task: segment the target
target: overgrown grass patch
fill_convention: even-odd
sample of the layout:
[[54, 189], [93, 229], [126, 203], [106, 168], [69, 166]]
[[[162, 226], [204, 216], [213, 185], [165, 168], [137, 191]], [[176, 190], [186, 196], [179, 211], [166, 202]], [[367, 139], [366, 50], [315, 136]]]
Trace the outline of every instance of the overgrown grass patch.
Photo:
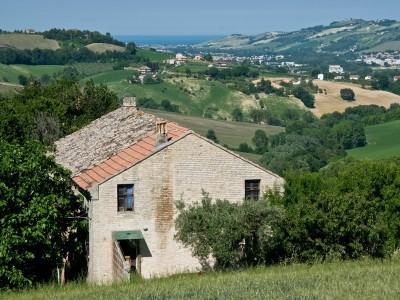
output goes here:
[[400, 260], [367, 260], [363, 261], [354, 261], [307, 265], [306, 264], [268, 267], [260, 267], [241, 271], [215, 272], [196, 274], [182, 274], [163, 278], [98, 286], [84, 283], [74, 284], [68, 284], [64, 286], [50, 285], [44, 285], [32, 290], [0, 294], [1, 299], [19, 300], [30, 299], [83, 299], [87, 300], [114, 299], [397, 299], [400, 294], [400, 287], [398, 280], [400, 273]]

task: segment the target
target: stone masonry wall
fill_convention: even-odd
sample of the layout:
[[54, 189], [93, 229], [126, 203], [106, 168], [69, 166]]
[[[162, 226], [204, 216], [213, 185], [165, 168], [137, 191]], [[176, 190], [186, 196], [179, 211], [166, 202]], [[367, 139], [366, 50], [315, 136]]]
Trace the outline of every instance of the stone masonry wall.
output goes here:
[[[141, 245], [142, 250], [141, 270], [142, 276], [146, 278], [184, 271], [193, 271], [200, 270], [200, 265], [196, 258], [192, 257], [191, 252], [173, 239], [175, 231], [174, 226], [174, 219], [176, 215], [175, 201], [181, 199], [187, 203], [192, 203], [201, 200], [203, 190], [207, 191], [213, 199], [226, 199], [233, 202], [239, 202], [243, 200], [245, 193], [245, 179], [260, 179], [261, 191], [283, 183], [282, 178], [261, 168], [194, 134], [190, 134], [170, 145], [120, 174], [101, 184], [99, 188], [99, 200], [95, 200], [90, 203], [91, 216], [90, 235], [89, 280], [96, 282], [105, 282], [113, 280], [112, 271], [112, 257], [113, 231], [134, 230], [141, 230], [144, 238], [144, 245]], [[117, 212], [117, 184], [134, 184], [134, 211]]]

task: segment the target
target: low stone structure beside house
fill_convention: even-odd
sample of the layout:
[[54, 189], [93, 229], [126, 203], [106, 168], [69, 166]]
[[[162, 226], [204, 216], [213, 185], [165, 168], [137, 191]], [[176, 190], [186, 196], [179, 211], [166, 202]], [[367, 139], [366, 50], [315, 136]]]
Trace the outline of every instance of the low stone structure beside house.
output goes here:
[[78, 131], [56, 142], [56, 161], [72, 171], [72, 179], [77, 189], [85, 196], [88, 209], [89, 225], [88, 281], [99, 283], [128, 279], [131, 272], [136, 272], [146, 278], [171, 274], [184, 271], [200, 271], [200, 262], [190, 254], [192, 252], [174, 239], [175, 230], [174, 221], [177, 215], [175, 200], [182, 200], [188, 204], [201, 201], [203, 190], [208, 192], [213, 199], [226, 199], [233, 202], [240, 202], [247, 198], [257, 199], [265, 189], [282, 188], [283, 178], [247, 160], [185, 127], [137, 110], [134, 97], [126, 97], [122, 107], [104, 116]]

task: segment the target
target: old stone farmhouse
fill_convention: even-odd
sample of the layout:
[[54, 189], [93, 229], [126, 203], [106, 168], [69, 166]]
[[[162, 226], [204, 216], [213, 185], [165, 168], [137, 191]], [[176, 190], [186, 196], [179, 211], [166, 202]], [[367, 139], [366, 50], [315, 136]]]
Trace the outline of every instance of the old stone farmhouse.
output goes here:
[[258, 198], [264, 189], [282, 185], [282, 178], [275, 174], [266, 170], [190, 130], [175, 123], [161, 120], [154, 116], [137, 110], [134, 97], [126, 97], [122, 107], [96, 120], [80, 130], [56, 142], [56, 161], [72, 171], [72, 179], [76, 187], [86, 198], [89, 221], [89, 253], [88, 280], [92, 282], [108, 282], [128, 278], [129, 272], [136, 271], [146, 278], [184, 271], [197, 271], [200, 267], [199, 262], [191, 255], [191, 251], [174, 240], [174, 219], [176, 215], [175, 201], [181, 199], [187, 203], [192, 203], [201, 199], [202, 190], [209, 192], [211, 197], [237, 202], [242, 201], [245, 197]]

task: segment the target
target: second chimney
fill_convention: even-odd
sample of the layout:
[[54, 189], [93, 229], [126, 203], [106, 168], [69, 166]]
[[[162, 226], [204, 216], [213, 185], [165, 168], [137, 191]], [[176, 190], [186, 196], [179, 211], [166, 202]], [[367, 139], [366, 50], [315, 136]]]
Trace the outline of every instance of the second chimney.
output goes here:
[[128, 96], [124, 96], [123, 101], [123, 108], [124, 116], [126, 117], [132, 114], [137, 111], [136, 100], [136, 98], [134, 97]]
[[167, 122], [163, 120], [159, 120], [156, 124], [156, 148], [158, 148], [163, 144], [167, 142], [169, 142], [168, 141]]

